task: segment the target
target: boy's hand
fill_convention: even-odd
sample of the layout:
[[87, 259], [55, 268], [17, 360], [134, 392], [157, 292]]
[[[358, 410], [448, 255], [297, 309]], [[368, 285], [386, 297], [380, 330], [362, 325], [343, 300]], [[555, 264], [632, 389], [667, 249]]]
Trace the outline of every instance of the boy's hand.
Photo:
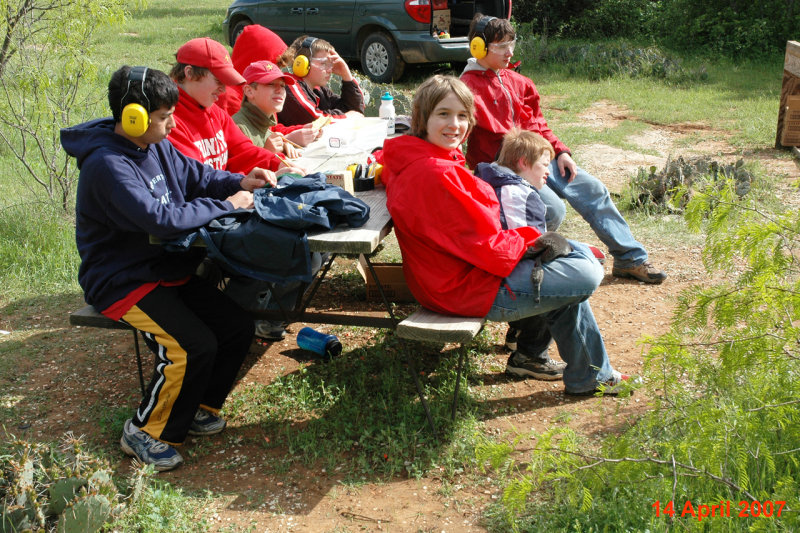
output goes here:
[[283, 153], [290, 159], [296, 159], [300, 157], [301, 153], [296, 147], [288, 143], [284, 143]]
[[310, 123], [286, 135], [287, 139], [301, 146], [306, 146], [318, 138], [322, 135], [322, 128], [316, 129]]
[[[577, 166], [571, 157], [569, 153], [563, 152], [558, 156], [557, 160], [557, 164], [559, 171], [562, 176], [567, 177], [567, 183], [571, 183], [576, 175], [577, 170]], [[568, 169], [569, 174], [565, 173]]]
[[251, 191], [242, 190], [227, 198], [226, 200], [232, 203], [235, 209], [243, 208], [244, 209], [250, 209], [254, 207], [253, 195]]
[[276, 172], [278, 176], [285, 174], [291, 173], [301, 175], [299, 176], [304, 176], [308, 174], [307, 170], [302, 167], [294, 166], [288, 166], [288, 165], [279, 168]]
[[269, 185], [274, 187], [277, 183], [276, 174], [271, 171], [257, 167], [255, 167], [241, 180], [240, 185], [244, 190], [253, 192], [253, 190]]
[[283, 137], [278, 134], [273, 134], [267, 138], [264, 144], [264, 148], [274, 153], [284, 153], [284, 144]]
[[351, 110], [346, 112], [345, 111], [345, 115], [349, 118], [352, 117], [361, 117], [365, 116], [360, 112], [355, 110]]
[[332, 63], [332, 72], [340, 76], [342, 80], [347, 82], [354, 81], [348, 65], [335, 51], [330, 51], [328, 56]]

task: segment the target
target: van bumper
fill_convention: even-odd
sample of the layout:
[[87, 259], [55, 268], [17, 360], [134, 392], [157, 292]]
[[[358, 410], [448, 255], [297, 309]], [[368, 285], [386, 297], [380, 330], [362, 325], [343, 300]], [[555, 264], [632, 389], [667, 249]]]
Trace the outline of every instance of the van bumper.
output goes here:
[[466, 61], [470, 56], [467, 37], [460, 37], [444, 40], [440, 40], [427, 33], [410, 31], [406, 32], [391, 32], [397, 44], [403, 59], [406, 63], [432, 63], [456, 61]]

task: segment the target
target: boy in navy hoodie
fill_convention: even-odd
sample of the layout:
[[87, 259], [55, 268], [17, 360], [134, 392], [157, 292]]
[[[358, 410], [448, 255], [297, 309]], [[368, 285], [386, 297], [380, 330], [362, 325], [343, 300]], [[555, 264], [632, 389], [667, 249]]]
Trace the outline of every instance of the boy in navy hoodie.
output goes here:
[[[143, 67], [122, 67], [113, 74], [107, 90], [113, 118], [99, 119], [61, 130], [61, 143], [67, 153], [75, 157], [80, 170], [76, 206], [76, 241], [81, 260], [78, 277], [88, 303], [109, 318], [125, 322], [140, 330], [157, 357], [154, 372], [146, 393], [133, 418], [125, 422], [121, 444], [123, 451], [160, 471], [178, 467], [184, 460], [173, 446], [182, 443], [187, 435], [212, 435], [223, 430], [226, 422], [218, 415], [253, 339], [253, 322], [249, 315], [211, 284], [193, 275], [204, 254], [199, 250], [176, 254], [149, 242], [150, 235], [167, 241], [233, 210], [253, 206], [252, 189], [266, 185], [263, 176], [234, 174], [214, 169], [179, 153], [166, 138], [175, 124], [173, 116], [179, 90], [165, 73]], [[127, 126], [132, 121], [141, 125], [138, 131]]]

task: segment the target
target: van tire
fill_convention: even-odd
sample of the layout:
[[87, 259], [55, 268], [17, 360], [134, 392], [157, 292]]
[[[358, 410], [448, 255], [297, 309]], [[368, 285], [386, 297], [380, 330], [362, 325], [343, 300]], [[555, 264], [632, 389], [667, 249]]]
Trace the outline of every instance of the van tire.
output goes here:
[[240, 20], [233, 26], [229, 36], [229, 42], [231, 47], [233, 47], [237, 38], [241, 34], [245, 27], [252, 24], [250, 20], [245, 18]]
[[373, 82], [380, 83], [389, 83], [400, 78], [405, 68], [405, 63], [400, 56], [396, 45], [390, 36], [382, 32], [376, 32], [367, 36], [362, 43], [360, 57], [362, 69]]

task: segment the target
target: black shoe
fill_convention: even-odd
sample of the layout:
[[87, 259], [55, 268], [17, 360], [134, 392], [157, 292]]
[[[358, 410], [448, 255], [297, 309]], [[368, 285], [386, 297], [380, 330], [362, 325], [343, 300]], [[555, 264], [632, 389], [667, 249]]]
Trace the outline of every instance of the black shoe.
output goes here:
[[509, 350], [513, 352], [517, 350], [517, 346], [518, 340], [521, 334], [521, 330], [509, 325], [505, 338], [505, 347]]
[[562, 378], [566, 363], [555, 361], [549, 358], [545, 360], [533, 359], [515, 351], [509, 357], [505, 371], [508, 374], [520, 377], [531, 377], [535, 379], [550, 381], [558, 380]]

